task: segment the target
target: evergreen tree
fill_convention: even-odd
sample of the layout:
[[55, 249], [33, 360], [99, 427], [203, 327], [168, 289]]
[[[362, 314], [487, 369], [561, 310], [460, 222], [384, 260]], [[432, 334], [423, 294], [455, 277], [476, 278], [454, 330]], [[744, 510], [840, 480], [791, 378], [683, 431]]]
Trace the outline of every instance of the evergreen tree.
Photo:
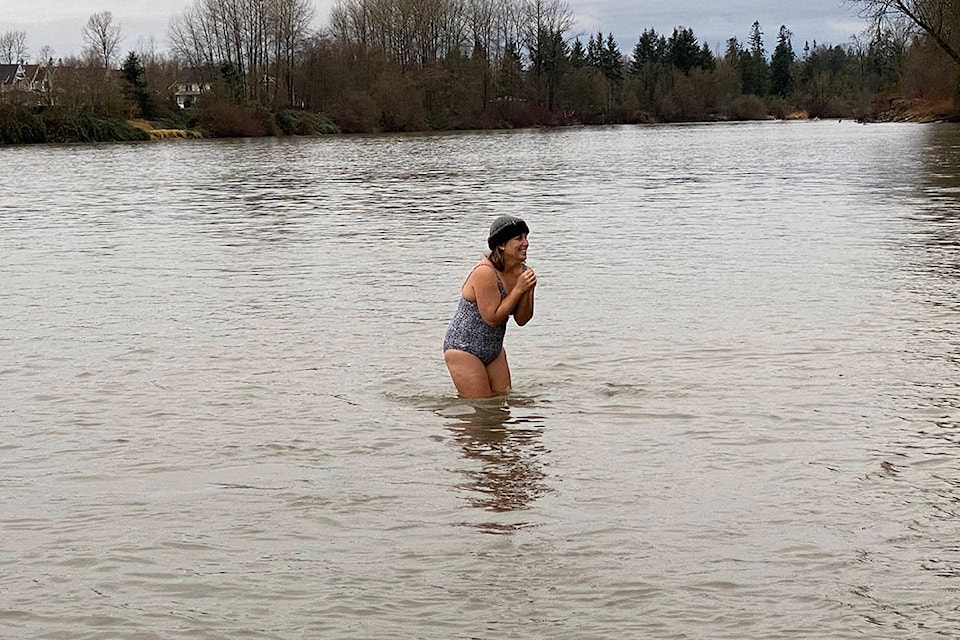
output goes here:
[[577, 38], [571, 48], [569, 55], [569, 63], [572, 69], [579, 69], [587, 66], [587, 52], [579, 38]]
[[508, 41], [500, 61], [499, 70], [499, 98], [517, 99], [522, 97], [522, 82], [523, 66], [519, 45], [513, 41]]
[[530, 45], [530, 53], [532, 64], [538, 78], [542, 78], [546, 81], [547, 99], [547, 108], [552, 111], [555, 105], [556, 92], [568, 64], [568, 46], [563, 37], [562, 31], [543, 28], [537, 40], [537, 46]]
[[706, 71], [714, 70], [716, 67], [716, 61], [713, 53], [710, 49], [708, 43], [703, 43], [700, 51], [698, 63], [699, 68]]
[[611, 32], [605, 39], [602, 33], [598, 32], [595, 36], [591, 36], [587, 46], [587, 57], [588, 65], [600, 72], [603, 78], [601, 84], [603, 111], [608, 114], [621, 99], [624, 74], [624, 62], [617, 43]]
[[671, 65], [680, 70], [685, 74], [689, 74], [690, 70], [700, 66], [700, 48], [692, 29], [681, 27], [676, 27], [672, 35], [667, 41], [666, 56]]
[[145, 70], [139, 58], [134, 51], [130, 51], [121, 68], [121, 74], [124, 80], [131, 86], [138, 89], [146, 88], [145, 74]]
[[603, 70], [605, 74], [611, 81], [618, 82], [623, 81], [624, 71], [624, 63], [623, 58], [613, 34], [609, 32], [603, 49], [604, 61]]
[[603, 38], [602, 33], [598, 33], [590, 36], [587, 46], [587, 55], [586, 59], [589, 66], [602, 70], [603, 64]]
[[646, 64], [652, 64], [662, 62], [665, 56], [666, 48], [666, 40], [652, 28], [644, 31], [639, 38], [633, 50], [632, 57], [627, 69], [630, 75], [638, 75]]
[[598, 32], [595, 36], [591, 36], [587, 48], [587, 64], [597, 69], [609, 80], [616, 82], [622, 81], [624, 69], [623, 57], [619, 50], [618, 44], [611, 32], [605, 39], [602, 33]]
[[790, 95], [793, 89], [793, 66], [796, 55], [793, 50], [791, 40], [792, 34], [785, 26], [781, 26], [778, 37], [778, 43], [773, 53], [770, 66], [771, 70], [771, 86], [773, 94], [782, 97], [786, 97]]
[[739, 41], [735, 36], [728, 39], [724, 56], [724, 61], [729, 65], [736, 68], [739, 68], [746, 53]]
[[765, 52], [763, 40], [763, 33], [759, 22], [755, 21], [752, 26], [748, 40], [750, 47], [750, 53], [756, 57], [765, 59]]
[[245, 81], [237, 65], [229, 61], [225, 61], [220, 64], [220, 75], [226, 89], [229, 93], [231, 100], [241, 103], [245, 94], [245, 88], [244, 90]]
[[763, 35], [759, 22], [755, 21], [752, 26], [749, 38], [750, 49], [745, 56], [741, 56], [740, 64], [741, 80], [744, 93], [756, 95], [762, 97], [769, 93], [770, 83], [770, 68], [766, 59], [763, 41]]
[[149, 119], [154, 117], [156, 113], [156, 105], [148, 89], [144, 67], [138, 56], [131, 50], [121, 67], [121, 75], [125, 82], [124, 91], [128, 99], [136, 106], [137, 110], [142, 117]]

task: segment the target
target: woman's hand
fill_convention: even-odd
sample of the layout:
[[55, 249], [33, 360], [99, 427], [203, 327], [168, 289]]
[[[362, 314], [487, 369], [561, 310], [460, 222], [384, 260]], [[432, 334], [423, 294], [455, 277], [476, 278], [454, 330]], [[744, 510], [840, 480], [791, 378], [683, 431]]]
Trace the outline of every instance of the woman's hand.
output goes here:
[[[501, 325], [511, 314], [521, 326], [532, 317], [534, 292], [537, 281], [535, 273], [529, 267], [519, 274], [515, 283], [506, 298], [502, 298], [499, 292], [497, 272], [492, 268], [475, 269], [471, 274], [465, 287], [472, 287], [481, 317], [487, 325], [492, 327]], [[470, 299], [465, 293], [464, 298]]]
[[519, 298], [513, 311], [514, 318], [518, 325], [523, 326], [532, 318], [534, 309], [534, 292], [537, 282], [536, 275], [532, 269], [526, 268], [520, 275], [513, 290], [518, 292]]
[[516, 287], [521, 294], [525, 293], [534, 289], [537, 283], [537, 279], [536, 275], [532, 269], [526, 268], [519, 276], [517, 280]]

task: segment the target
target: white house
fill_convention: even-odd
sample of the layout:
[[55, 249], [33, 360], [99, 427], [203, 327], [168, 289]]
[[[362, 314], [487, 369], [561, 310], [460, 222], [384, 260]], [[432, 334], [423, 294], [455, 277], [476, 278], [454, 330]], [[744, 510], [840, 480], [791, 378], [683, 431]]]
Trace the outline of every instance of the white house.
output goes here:
[[176, 103], [180, 109], [192, 108], [200, 95], [211, 90], [212, 86], [210, 82], [203, 80], [196, 72], [188, 72], [188, 75], [175, 83], [175, 91], [174, 95]]

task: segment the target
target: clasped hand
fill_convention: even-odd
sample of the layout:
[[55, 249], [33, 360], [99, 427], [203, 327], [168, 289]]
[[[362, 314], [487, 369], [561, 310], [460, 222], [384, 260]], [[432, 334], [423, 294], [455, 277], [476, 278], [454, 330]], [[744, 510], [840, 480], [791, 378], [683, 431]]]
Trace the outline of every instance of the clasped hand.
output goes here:
[[518, 278], [516, 286], [521, 293], [525, 293], [535, 288], [537, 281], [536, 275], [532, 269], [528, 268], [522, 272]]

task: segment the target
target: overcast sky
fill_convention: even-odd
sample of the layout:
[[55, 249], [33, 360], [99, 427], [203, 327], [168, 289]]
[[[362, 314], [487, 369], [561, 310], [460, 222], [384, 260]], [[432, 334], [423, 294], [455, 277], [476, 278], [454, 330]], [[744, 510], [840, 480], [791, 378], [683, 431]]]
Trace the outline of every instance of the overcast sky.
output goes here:
[[[701, 43], [705, 42], [712, 48], [722, 50], [729, 37], [736, 37], [745, 43], [752, 23], [760, 21], [767, 51], [773, 51], [780, 25], [786, 25], [793, 33], [793, 47], [800, 54], [806, 42], [815, 41], [822, 44], [845, 44], [854, 35], [862, 32], [865, 24], [851, 3], [840, 0], [567, 0], [576, 21], [574, 33], [584, 33], [583, 40], [596, 31], [613, 34], [624, 54], [629, 54], [643, 29], [650, 28], [669, 36], [677, 25], [691, 28]], [[45, 45], [51, 47], [56, 57], [78, 54], [81, 48], [81, 30], [91, 14], [107, 10], [112, 12], [115, 23], [120, 25], [123, 37], [121, 51], [140, 49], [140, 43], [153, 39], [159, 52], [167, 49], [166, 31], [170, 19], [193, 4], [193, 0], [0, 0], [0, 31], [21, 30], [27, 33], [29, 56], [33, 59]], [[318, 27], [325, 26], [334, 0], [316, 0]]]

